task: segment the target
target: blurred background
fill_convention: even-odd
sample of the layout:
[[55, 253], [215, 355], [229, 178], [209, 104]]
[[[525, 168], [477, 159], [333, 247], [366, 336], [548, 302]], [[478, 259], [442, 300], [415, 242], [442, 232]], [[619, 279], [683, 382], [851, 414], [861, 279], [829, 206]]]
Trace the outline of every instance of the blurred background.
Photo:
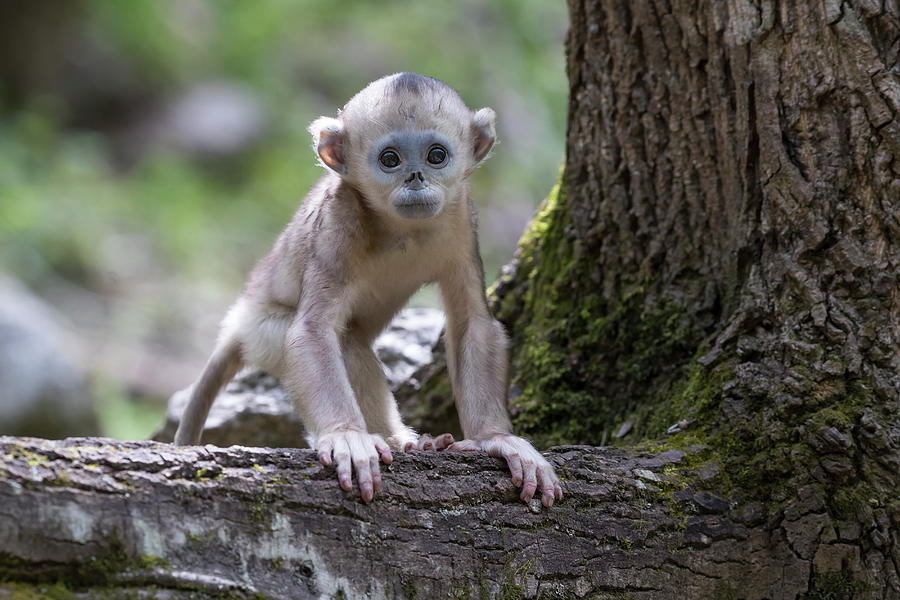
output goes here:
[[[0, 434], [29, 434], [56, 437], [99, 433], [123, 439], [146, 438], [162, 420], [167, 397], [197, 376], [214, 342], [219, 320], [241, 289], [246, 274], [269, 247], [320, 173], [305, 127], [318, 115], [331, 115], [370, 80], [408, 69], [440, 78], [456, 88], [471, 107], [491, 106], [497, 111], [499, 143], [490, 161], [474, 175], [473, 187], [480, 210], [481, 245], [489, 281], [510, 258], [524, 226], [554, 182], [563, 158], [567, 90], [563, 43], [568, 18], [562, 0], [359, 1], [285, 0], [3, 0], [0, 4]], [[414, 297], [413, 305], [437, 305], [437, 295], [427, 290]]]

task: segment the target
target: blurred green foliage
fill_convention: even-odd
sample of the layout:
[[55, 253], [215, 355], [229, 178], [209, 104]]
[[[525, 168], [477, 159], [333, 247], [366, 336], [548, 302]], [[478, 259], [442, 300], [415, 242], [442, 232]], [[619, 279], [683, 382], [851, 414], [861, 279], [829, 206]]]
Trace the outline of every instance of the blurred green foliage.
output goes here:
[[[319, 174], [305, 128], [317, 114], [331, 114], [367, 82], [384, 74], [408, 69], [435, 76], [454, 85], [472, 106], [494, 105], [500, 115], [500, 135], [520, 127], [506, 119], [531, 118], [544, 121], [551, 137], [539, 140], [526, 158], [500, 145], [488, 168], [478, 171], [475, 187], [482, 199], [502, 195], [503, 185], [529, 191], [534, 204], [548, 192], [561, 159], [566, 93], [561, 41], [566, 21], [564, 3], [547, 0], [521, 0], [440, 2], [403, 0], [343, 2], [312, 0], [176, 0], [85, 0], [80, 13], [93, 35], [132, 65], [151, 88], [164, 94], [203, 79], [226, 78], [245, 83], [264, 103], [270, 120], [269, 133], [263, 145], [240, 166], [239, 177], [228, 177], [175, 155], [154, 156], [123, 176], [108, 165], [103, 135], [59, 129], [59, 117], [66, 112], [50, 99], [38, 97], [26, 112], [5, 116], [0, 125], [0, 262], [32, 282], [48, 269], [77, 278], [90, 275], [97, 241], [114, 228], [146, 232], [175, 269], [215, 268], [210, 257], [234, 258], [225, 271], [239, 277], [269, 244]], [[505, 114], [503, 90], [514, 90], [525, 99], [524, 114]]]
[[248, 176], [235, 185], [173, 154], [162, 154], [152, 157], [127, 176], [117, 175], [103, 159], [102, 141], [94, 134], [58, 134], [46, 120], [30, 113], [0, 125], [0, 245], [3, 265], [33, 285], [52, 273], [92, 287], [102, 284], [94, 267], [103, 268], [101, 241], [115, 231], [139, 232], [151, 239], [163, 268], [187, 275], [224, 269], [220, 276], [234, 275], [234, 267], [227, 259], [242, 260], [239, 271], [245, 271], [284, 225], [302, 196], [299, 190], [319, 172], [312, 160], [297, 161], [297, 152], [310, 153], [305, 144], [298, 149], [287, 143], [273, 144], [250, 159], [246, 169]]

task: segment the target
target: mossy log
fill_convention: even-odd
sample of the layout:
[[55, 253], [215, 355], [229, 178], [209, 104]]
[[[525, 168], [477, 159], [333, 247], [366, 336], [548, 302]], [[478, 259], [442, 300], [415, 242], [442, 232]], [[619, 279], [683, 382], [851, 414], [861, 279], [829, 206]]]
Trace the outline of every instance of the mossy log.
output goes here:
[[858, 559], [812, 498], [807, 513], [772, 530], [758, 505], [734, 510], [729, 500], [698, 489], [720, 483], [720, 470], [703, 447], [657, 453], [580, 446], [558, 447], [547, 454], [564, 479], [566, 497], [551, 509], [520, 503], [503, 462], [478, 454], [450, 452], [400, 454], [386, 473], [384, 494], [369, 505], [339, 489], [333, 471], [318, 464], [312, 450], [206, 446], [181, 448], [154, 442], [123, 442], [94, 438], [72, 438], [61, 441], [3, 437], [0, 448], [0, 597], [283, 598], [637, 598], [794, 597], [808, 590], [814, 561], [840, 569], [842, 559]]

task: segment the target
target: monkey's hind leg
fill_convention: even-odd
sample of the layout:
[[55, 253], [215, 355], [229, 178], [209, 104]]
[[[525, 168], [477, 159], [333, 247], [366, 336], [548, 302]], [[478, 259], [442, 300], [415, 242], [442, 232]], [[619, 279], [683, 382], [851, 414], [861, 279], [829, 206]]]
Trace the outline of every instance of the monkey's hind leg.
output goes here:
[[176, 445], [195, 445], [199, 444], [203, 428], [210, 409], [221, 388], [232, 378], [243, 365], [239, 342], [233, 338], [218, 345], [206, 365], [199, 379], [192, 387], [189, 402], [181, 418], [174, 440]]

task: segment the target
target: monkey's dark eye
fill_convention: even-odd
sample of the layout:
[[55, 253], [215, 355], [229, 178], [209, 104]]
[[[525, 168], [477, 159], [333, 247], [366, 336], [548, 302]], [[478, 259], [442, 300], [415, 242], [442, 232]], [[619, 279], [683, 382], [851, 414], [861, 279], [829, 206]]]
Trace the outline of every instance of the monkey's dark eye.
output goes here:
[[443, 147], [435, 145], [431, 147], [428, 152], [427, 156], [427, 160], [430, 164], [435, 165], [440, 165], [446, 160], [447, 156], [447, 151]]
[[379, 157], [379, 161], [384, 167], [389, 168], [393, 168], [399, 165], [400, 161], [400, 158], [396, 151], [390, 150], [386, 150], [381, 153]]

